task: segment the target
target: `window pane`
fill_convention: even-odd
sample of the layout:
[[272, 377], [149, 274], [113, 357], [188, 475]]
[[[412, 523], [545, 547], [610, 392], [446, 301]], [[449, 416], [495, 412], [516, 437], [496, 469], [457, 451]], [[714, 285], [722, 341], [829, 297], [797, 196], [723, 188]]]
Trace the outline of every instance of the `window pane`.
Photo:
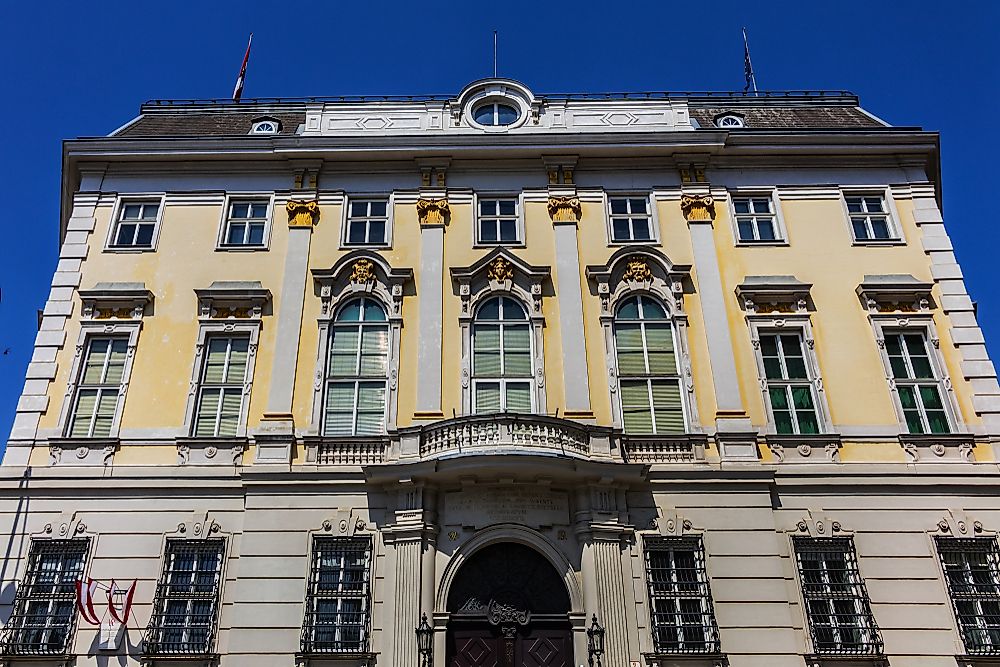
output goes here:
[[133, 245], [136, 228], [136, 224], [120, 224], [116, 236], [115, 245], [120, 246], [129, 246]]
[[73, 422], [70, 429], [70, 433], [71, 437], [88, 437], [90, 434], [90, 427], [97, 403], [99, 390], [80, 390], [77, 396], [77, 400]]
[[349, 225], [348, 243], [361, 244], [366, 242], [366, 223], [362, 221], [353, 221]]
[[500, 222], [500, 240], [507, 242], [513, 242], [517, 240], [516, 219], [502, 219]]
[[519, 382], [515, 383], [509, 381], [506, 385], [506, 411], [526, 413], [531, 412], [530, 384]]
[[236, 218], [244, 219], [249, 217], [249, 212], [250, 204], [245, 202], [232, 203], [231, 212], [231, 217]]
[[480, 240], [484, 242], [494, 242], [498, 240], [497, 235], [497, 227], [495, 219], [490, 219], [480, 221]]
[[846, 200], [849, 212], [856, 213], [863, 212], [861, 197], [847, 197]]
[[626, 199], [614, 198], [610, 200], [610, 206], [612, 214], [628, 214], [628, 204]]
[[142, 204], [128, 204], [123, 207], [121, 218], [123, 220], [137, 220], [141, 218]]
[[264, 223], [254, 223], [249, 226], [248, 244], [253, 245], [263, 245], [264, 241]]
[[235, 222], [230, 224], [226, 240], [226, 244], [237, 245], [244, 243], [246, 224]]
[[142, 224], [138, 226], [135, 245], [139, 247], [151, 247], [154, 228], [153, 224]]
[[644, 218], [632, 218], [632, 238], [635, 240], [650, 240], [651, 236], [649, 220]]
[[621, 380], [621, 395], [623, 423], [625, 432], [629, 434], [653, 434], [652, 416], [649, 395], [649, 387], [647, 381], [633, 381]]
[[516, 214], [516, 200], [499, 200], [498, 204], [499, 206], [499, 214], [506, 216], [512, 216]]
[[207, 388], [202, 389], [195, 421], [195, 427], [194, 431], [196, 436], [211, 436], [215, 435], [216, 420], [222, 390], [219, 388]]
[[337, 316], [337, 321], [360, 321], [361, 317], [362, 300], [355, 300], [350, 302], [341, 308]]
[[388, 359], [389, 333], [387, 328], [381, 327], [365, 326], [362, 332], [361, 344], [362, 348], [360, 375], [365, 376], [385, 376], [388, 370]]
[[483, 413], [499, 412], [501, 407], [500, 396], [500, 385], [497, 383], [480, 383], [475, 384], [475, 412], [482, 414]]
[[755, 237], [752, 219], [748, 218], [740, 218], [738, 221], [739, 240], [746, 241], [756, 240]]
[[881, 240], [890, 239], [891, 235], [886, 218], [878, 217], [871, 218], [871, 222], [874, 238]]
[[631, 239], [629, 221], [627, 218], [614, 218], [612, 222], [612, 227], [613, 239], [619, 241]]
[[774, 229], [773, 221], [770, 219], [764, 219], [758, 218], [757, 222], [758, 226], [759, 240], [776, 240], [776, 235]]
[[668, 325], [647, 324], [645, 328], [649, 367], [649, 372], [653, 374], [671, 374], [676, 373], [676, 361], [673, 346], [672, 328]]
[[681, 389], [678, 381], [652, 381], [651, 385], [657, 433], [684, 433], [685, 427], [681, 399]]
[[378, 201], [373, 201], [369, 203], [370, 207], [370, 217], [386, 217], [387, 207], [387, 201], [383, 200]]
[[385, 222], [381, 220], [372, 220], [369, 224], [368, 243], [375, 244], [383, 244], [386, 242], [385, 229]]
[[750, 213], [750, 199], [741, 198], [739, 199], [734, 199], [734, 208], [736, 213], [741, 214], [746, 214]]
[[867, 240], [869, 236], [864, 218], [851, 218], [855, 239], [860, 240]]

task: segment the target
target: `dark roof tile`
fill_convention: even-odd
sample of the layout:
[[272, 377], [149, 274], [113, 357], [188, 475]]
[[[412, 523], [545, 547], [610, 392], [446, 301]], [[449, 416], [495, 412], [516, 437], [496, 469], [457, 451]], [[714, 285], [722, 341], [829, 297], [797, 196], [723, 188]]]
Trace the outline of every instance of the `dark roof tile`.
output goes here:
[[305, 113], [239, 113], [227, 112], [205, 113], [182, 112], [180, 113], [157, 113], [144, 115], [114, 135], [118, 137], [199, 136], [236, 136], [249, 134], [253, 121], [260, 118], [275, 118], [281, 122], [280, 135], [294, 134], [299, 126], [305, 122]]
[[847, 106], [799, 106], [793, 107], [771, 106], [750, 107], [742, 106], [729, 108], [719, 107], [691, 107], [689, 112], [692, 119], [697, 120], [702, 128], [715, 128], [715, 118], [720, 115], [730, 113], [742, 115], [747, 128], [772, 129], [846, 129], [885, 126], [858, 108]]

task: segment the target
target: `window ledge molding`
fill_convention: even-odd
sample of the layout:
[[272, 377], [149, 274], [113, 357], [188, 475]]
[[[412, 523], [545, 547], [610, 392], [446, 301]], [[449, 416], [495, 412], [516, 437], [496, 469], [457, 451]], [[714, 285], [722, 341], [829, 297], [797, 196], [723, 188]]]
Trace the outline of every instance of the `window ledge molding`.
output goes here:
[[242, 462], [242, 458], [250, 440], [244, 436], [186, 436], [176, 438], [178, 460], [177, 465], [198, 465], [207, 466], [230, 465], [239, 466]]
[[218, 252], [264, 252], [269, 249], [267, 245], [262, 244], [258, 245], [240, 244], [221, 244], [216, 246], [215, 251]]
[[764, 247], [790, 247], [789, 241], [785, 239], [778, 239], [774, 240], [737, 240], [734, 245], [741, 248]]
[[120, 446], [120, 440], [116, 438], [105, 438], [62, 437], [48, 439], [50, 466], [109, 466], [113, 464], [113, 456]]
[[295, 667], [374, 667], [379, 654], [374, 652], [346, 653], [332, 652], [314, 652], [306, 653], [300, 652], [295, 654]]
[[106, 320], [112, 318], [131, 320], [141, 319], [145, 312], [146, 307], [153, 302], [154, 296], [152, 292], [146, 288], [144, 283], [118, 282], [102, 282], [89, 289], [82, 289], [78, 291], [82, 304], [82, 315], [83, 319]]
[[900, 445], [907, 458], [907, 463], [915, 464], [952, 463], [975, 463], [974, 451], [975, 445], [975, 437], [971, 434], [953, 433], [951, 434], [900, 434], [898, 437]]
[[888, 659], [883, 656], [830, 655], [824, 655], [811, 654], [803, 656], [806, 667], [889, 667]]
[[992, 655], [957, 655], [956, 658], [957, 667], [1000, 667], [1000, 654]]
[[887, 247], [904, 246], [906, 245], [906, 241], [902, 239], [888, 239], [884, 240], [852, 240], [852, 246], [857, 247]]
[[807, 464], [840, 463], [840, 449], [842, 445], [842, 440], [840, 434], [831, 434], [796, 435], [776, 434], [769, 434], [765, 436], [765, 442], [773, 457], [776, 464]]
[[685, 654], [663, 653], [644, 653], [643, 657], [646, 667], [729, 667], [728, 657], [724, 654]]
[[73, 667], [76, 663], [76, 658], [66, 653], [46, 654], [23, 654], [11, 653], [0, 656], [0, 667], [12, 667], [25, 664], [38, 665], [38, 667]]

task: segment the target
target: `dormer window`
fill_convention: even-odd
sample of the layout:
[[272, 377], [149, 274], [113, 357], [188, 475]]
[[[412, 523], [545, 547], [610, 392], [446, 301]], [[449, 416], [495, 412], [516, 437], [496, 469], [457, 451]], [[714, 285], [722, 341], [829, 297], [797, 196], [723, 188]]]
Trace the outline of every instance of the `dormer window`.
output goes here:
[[280, 129], [280, 122], [275, 119], [269, 118], [262, 118], [254, 121], [251, 128], [250, 134], [259, 135], [264, 135], [277, 134]]
[[729, 113], [716, 117], [715, 122], [716, 126], [720, 128], [741, 128], [745, 127], [745, 123], [744, 119], [740, 114]]

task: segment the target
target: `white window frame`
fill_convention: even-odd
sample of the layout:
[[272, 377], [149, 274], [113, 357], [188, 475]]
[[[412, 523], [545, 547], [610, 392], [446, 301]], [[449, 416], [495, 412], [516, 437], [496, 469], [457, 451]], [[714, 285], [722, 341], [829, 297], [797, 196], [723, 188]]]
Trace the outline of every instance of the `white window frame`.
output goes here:
[[[104, 252], [131, 253], [156, 252], [166, 201], [165, 193], [134, 193], [136, 194], [121, 195], [117, 197], [110, 221], [108, 234], [105, 243]], [[126, 205], [139, 204], [151, 204], [158, 203], [157, 215], [154, 224], [153, 232], [149, 247], [125, 246], [118, 246], [114, 243], [121, 220], [119, 219], [123, 212]]]
[[[476, 391], [478, 384], [499, 384], [500, 398], [500, 412], [506, 412], [506, 388], [508, 383], [528, 385], [530, 404], [529, 414], [537, 414], [537, 397], [533, 387], [536, 373], [536, 345], [529, 307], [521, 300], [511, 295], [503, 294], [493, 294], [478, 303], [471, 321], [470, 342], [471, 395], [470, 410], [471, 414], [478, 414], [476, 406]], [[504, 377], [503, 369], [504, 363], [504, 353], [503, 332], [505, 325], [518, 325], [519, 323], [528, 328], [529, 340], [529, 358], [531, 365], [531, 372], [529, 376], [514, 378]], [[501, 371], [498, 375], [490, 377], [477, 377], [475, 366], [475, 327], [480, 323], [489, 325], [494, 323], [501, 327], [500, 338], [500, 353]], [[525, 320], [478, 320], [479, 311], [485, 303], [496, 298], [506, 298], [518, 303], [525, 315]]]
[[[394, 193], [366, 193], [362, 194], [346, 196], [343, 205], [341, 227], [341, 249], [349, 250], [353, 249], [376, 248], [388, 249], [392, 247], [395, 198]], [[386, 202], [385, 238], [383, 243], [352, 243], [348, 241], [351, 217], [350, 212], [353, 203], [362, 202], [382, 201]]]
[[[658, 246], [660, 242], [659, 222], [655, 198], [650, 191], [644, 192], [605, 192], [605, 198], [604, 205], [608, 239], [608, 246], [630, 246], [641, 245]], [[620, 240], [614, 238], [611, 204], [612, 199], [644, 199], [646, 202], [650, 227], [650, 240]]]
[[[905, 245], [906, 241], [900, 217], [891, 190], [888, 186], [857, 187], [853, 186], [841, 189], [840, 199], [846, 225], [853, 245], [860, 246], [880, 246]], [[851, 219], [852, 215], [848, 208], [847, 197], [881, 197], [885, 210], [885, 214], [891, 235], [890, 239], [858, 239], [855, 235]]]
[[[253, 121], [249, 134], [254, 135], [275, 135], [279, 133], [281, 128], [279, 120], [268, 118], [264, 118]], [[273, 129], [264, 129], [265, 125], [269, 125], [273, 127]]]
[[[370, 294], [346, 296], [338, 303], [325, 327], [321, 327], [321, 334], [326, 338], [320, 343], [323, 350], [321, 384], [319, 396], [319, 414], [317, 422], [320, 434], [324, 437], [375, 438], [387, 435], [390, 427], [390, 393], [395, 384], [391, 379], [394, 367], [395, 351], [399, 341], [395, 335], [390, 308], [382, 299]], [[373, 324], [383, 323], [386, 328], [389, 348], [386, 354], [386, 377], [373, 376], [365, 378], [358, 373], [333, 379], [329, 374], [329, 360], [332, 332], [338, 325], [337, 317], [344, 307], [355, 301], [359, 301], [364, 299], [372, 301], [381, 307], [386, 317], [384, 321], [374, 320], [369, 322]], [[330, 384], [335, 382], [354, 384], [354, 397], [352, 434], [344, 436], [326, 436], [326, 402]], [[385, 382], [385, 403], [383, 407], [383, 432], [378, 434], [357, 434], [359, 385], [366, 382], [376, 383]], [[346, 321], [345, 325], [363, 326], [365, 320]], [[360, 357], [360, 338], [357, 353]]]
[[651, 386], [654, 380], [676, 381], [678, 386], [684, 427], [682, 433], [687, 433], [692, 431], [689, 403], [686, 399], [685, 379], [683, 370], [685, 350], [681, 342], [677, 324], [670, 305], [661, 298], [651, 294], [633, 292], [622, 295], [616, 302], [613, 312], [611, 327], [612, 345], [610, 349], [614, 360], [615, 375], [617, 384], [616, 419], [621, 428], [624, 429], [624, 410], [621, 398], [621, 389], [622, 377], [618, 356], [617, 326], [620, 320], [618, 314], [623, 302], [631, 298], [641, 296], [654, 300], [665, 310], [666, 316], [665, 320], [650, 320], [646, 319], [624, 320], [626, 322], [636, 322], [642, 325], [643, 354], [648, 367], [648, 351], [645, 326], [648, 322], [664, 322], [670, 325], [675, 361], [675, 371], [673, 375], [627, 375], [626, 380], [640, 380], [646, 383], [653, 428], [654, 433], [630, 433], [629, 436], [638, 438], [680, 435], [668, 431], [658, 432]]
[[[742, 128], [746, 127], [745, 119], [741, 114], [730, 112], [732, 113], [724, 113], [714, 118], [713, 122], [714, 126], [721, 129]], [[734, 121], [729, 124], [725, 124], [727, 121]]]
[[[755, 359], [758, 370], [758, 380], [767, 421], [765, 433], [769, 435], [798, 437], [805, 438], [824, 436], [835, 432], [826, 398], [819, 362], [815, 350], [815, 341], [809, 315], [795, 316], [782, 313], [780, 317], [765, 315], [747, 317]], [[760, 342], [760, 335], [790, 335], [798, 335], [802, 344], [803, 356], [808, 379], [811, 389], [819, 430], [818, 434], [782, 434], [778, 433], [768, 390], [768, 382]], [[796, 429], [798, 423], [796, 418], [795, 423]]]
[[[185, 413], [185, 431], [190, 437], [199, 439], [236, 438], [246, 438], [248, 413], [252, 388], [261, 324], [259, 320], [250, 320], [228, 321], [202, 321], [199, 328]], [[247, 364], [243, 385], [243, 393], [241, 405], [241, 411], [236, 436], [194, 436], [195, 420], [201, 389], [201, 382], [207, 351], [207, 342], [210, 337], [229, 337], [243, 335], [249, 337]]]
[[[84, 321], [80, 323], [80, 331], [70, 372], [70, 376], [60, 413], [59, 424], [59, 431], [65, 438], [71, 438], [70, 429], [76, 408], [77, 395], [80, 388], [84, 366], [83, 361], [92, 338], [124, 337], [128, 342], [125, 361], [112, 425], [108, 436], [101, 436], [95, 439], [115, 439], [119, 438], [121, 417], [132, 370], [141, 322], [137, 320], [130, 321]], [[73, 439], [85, 439], [79, 436]]]
[[[506, 193], [490, 193], [475, 193], [473, 199], [473, 229], [474, 247], [491, 248], [500, 246], [507, 247], [526, 247], [524, 216], [524, 198], [523, 193], [514, 194]], [[515, 215], [516, 239], [509, 242], [499, 241], [482, 241], [481, 234], [480, 200], [514, 200], [516, 207]]]
[[[771, 189], [733, 189], [728, 192], [728, 205], [735, 246], [747, 247], [768, 246], [789, 246], [787, 231], [783, 215], [781, 201], [776, 187]], [[776, 238], [772, 240], [745, 240], [741, 238], [739, 228], [735, 203], [735, 199], [765, 199], [769, 199], [772, 212], [774, 231]]]
[[[216, 247], [217, 251], [234, 252], [250, 252], [267, 251], [269, 247], [274, 211], [274, 193], [230, 193], [226, 195], [222, 210]], [[229, 244], [225, 242], [228, 236], [229, 224], [231, 220], [230, 212], [233, 204], [238, 203], [261, 203], [266, 201], [267, 211], [264, 220], [263, 242], [259, 245], [239, 244]]]
[[[879, 354], [882, 360], [888, 389], [891, 395], [901, 434], [935, 436], [928, 430], [923, 434], [910, 434], [898, 392], [897, 381], [893, 374], [885, 340], [885, 335], [916, 333], [922, 335], [932, 369], [949, 426], [949, 434], [960, 434], [968, 431], [960, 416], [961, 413], [940, 347], [940, 340], [935, 334], [936, 328], [931, 315], [913, 317], [909, 314], [903, 317], [888, 315], [870, 317]], [[915, 380], [911, 382], [903, 380], [904, 385], [930, 384], [928, 380]], [[926, 418], [922, 411], [922, 418]]]

